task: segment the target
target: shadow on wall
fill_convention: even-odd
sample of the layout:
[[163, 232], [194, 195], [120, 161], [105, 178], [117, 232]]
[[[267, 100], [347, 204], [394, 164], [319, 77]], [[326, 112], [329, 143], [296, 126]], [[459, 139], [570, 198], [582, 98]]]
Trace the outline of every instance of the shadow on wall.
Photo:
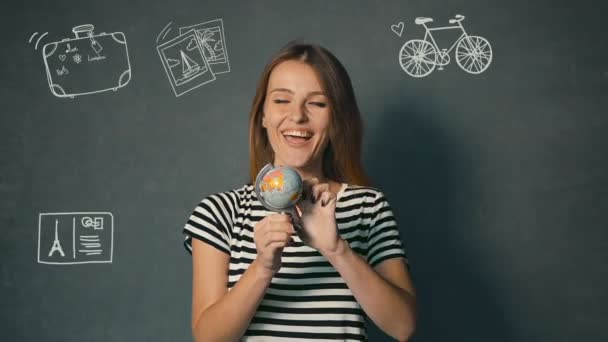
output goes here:
[[[478, 247], [483, 239], [476, 233], [484, 230], [480, 222], [473, 219], [476, 213], [482, 184], [474, 176], [475, 171], [469, 162], [472, 158], [465, 142], [455, 138], [455, 128], [448, 124], [440, 122], [447, 112], [451, 116], [462, 114], [450, 109], [438, 108], [430, 96], [412, 90], [409, 97], [404, 97], [402, 92], [386, 98], [401, 99], [385, 108], [376, 132], [367, 131], [366, 164], [374, 185], [380, 188], [386, 195], [397, 217], [417, 292], [418, 306], [418, 327], [413, 341], [442, 342], [450, 340], [463, 341], [511, 341], [513, 333], [500, 298], [497, 281], [486, 267], [487, 260]], [[369, 328], [369, 341], [388, 341], [393, 340], [372, 324]]]

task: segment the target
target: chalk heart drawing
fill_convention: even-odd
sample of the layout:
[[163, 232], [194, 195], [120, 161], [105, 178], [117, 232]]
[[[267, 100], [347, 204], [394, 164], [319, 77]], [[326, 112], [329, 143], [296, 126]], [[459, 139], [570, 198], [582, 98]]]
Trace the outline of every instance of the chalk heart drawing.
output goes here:
[[38, 263], [58, 265], [65, 265], [89, 263], [111, 263], [113, 256], [113, 214], [108, 212], [68, 212], [66, 213], [40, 213], [38, 229]]
[[[77, 96], [99, 93], [107, 91], [114, 91], [127, 85], [131, 78], [131, 68], [125, 34], [121, 32], [95, 34], [93, 25], [88, 24], [74, 27], [72, 31], [76, 37], [62, 39], [62, 40], [45, 44], [42, 50], [42, 54], [49, 86], [53, 95], [62, 98], [73, 98]], [[53, 70], [63, 70], [63, 73], [53, 73]], [[45, 35], [41, 35], [36, 42], [36, 47], [40, 39]], [[33, 34], [30, 41], [37, 35]]]
[[395, 24], [391, 25], [391, 30], [400, 37], [401, 37], [404, 29], [404, 23], [402, 22], [397, 23], [399, 24]]
[[[444, 70], [444, 66], [450, 64], [450, 53], [455, 50], [454, 54], [456, 62], [461, 69], [470, 74], [479, 74], [485, 71], [491, 63], [493, 55], [491, 46], [488, 40], [480, 36], [469, 35], [464, 28], [462, 21], [466, 18], [459, 14], [449, 21], [450, 26], [429, 28], [426, 24], [434, 22], [432, 18], [424, 17], [419, 17], [415, 19], [415, 23], [424, 27], [425, 34], [423, 39], [416, 39], [408, 40], [401, 48], [399, 54], [399, 63], [402, 69], [409, 75], [413, 77], [419, 78], [427, 76], [438, 66], [437, 70]], [[462, 33], [449, 48], [440, 48], [433, 37], [433, 32], [440, 30], [454, 30], [462, 30]]]
[[172, 29], [172, 22], [166, 25], [157, 37], [157, 50], [166, 73], [176, 97], [180, 96], [201, 86], [216, 80], [216, 75], [230, 72], [230, 67], [222, 18], [179, 28], [179, 35], [167, 41], [164, 40]]

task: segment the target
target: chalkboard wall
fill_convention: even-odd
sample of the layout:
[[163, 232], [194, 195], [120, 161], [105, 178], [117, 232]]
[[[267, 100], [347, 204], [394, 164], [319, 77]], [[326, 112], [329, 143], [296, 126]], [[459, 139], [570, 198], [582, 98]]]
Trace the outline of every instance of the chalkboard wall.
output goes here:
[[[364, 162], [376, 186], [385, 192], [396, 213], [418, 295], [419, 321], [415, 341], [607, 341], [608, 315], [608, 33], [604, 23], [608, 7], [605, 1], [436, 1], [109, 1], [5, 1], [0, 5], [3, 16], [2, 85], [0, 192], [1, 227], [0, 336], [1, 341], [190, 341], [191, 259], [182, 245], [181, 229], [192, 209], [203, 196], [241, 186], [248, 178], [247, 118], [258, 76], [271, 54], [293, 38], [323, 44], [343, 62], [351, 76], [365, 123]], [[368, 333], [371, 341], [391, 340], [371, 324]], [[414, 51], [425, 47], [427, 60], [416, 62]], [[433, 22], [415, 23], [418, 17], [432, 18]]]

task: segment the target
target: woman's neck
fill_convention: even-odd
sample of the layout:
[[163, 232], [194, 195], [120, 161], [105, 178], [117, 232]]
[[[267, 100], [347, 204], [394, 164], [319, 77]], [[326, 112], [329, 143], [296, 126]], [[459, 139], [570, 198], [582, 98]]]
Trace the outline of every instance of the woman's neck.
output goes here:
[[[330, 186], [330, 191], [336, 194], [338, 193], [342, 185], [342, 184], [336, 181], [330, 179], [325, 176], [322, 169], [322, 166], [318, 166], [314, 167], [309, 167], [299, 168], [293, 167], [298, 173], [302, 178], [304, 180], [309, 180], [316, 177], [319, 181], [319, 183], [328, 183]], [[279, 162], [280, 163], [275, 162], [274, 165], [275, 167], [280, 166], [285, 166]]]
[[[302, 167], [291, 167], [299, 173], [303, 180], [309, 180], [313, 178], [317, 178], [320, 183], [326, 183], [333, 182], [324, 175], [322, 165], [318, 164], [317, 165], [313, 165]], [[274, 163], [274, 167], [283, 166], [286, 164], [276, 161]]]

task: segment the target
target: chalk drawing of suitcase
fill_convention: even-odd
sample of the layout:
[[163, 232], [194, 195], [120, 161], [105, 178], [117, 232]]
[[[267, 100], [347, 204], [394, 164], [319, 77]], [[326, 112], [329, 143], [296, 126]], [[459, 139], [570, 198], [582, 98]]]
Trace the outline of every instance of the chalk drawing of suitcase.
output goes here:
[[74, 27], [72, 31], [77, 36], [73, 38], [67, 38], [57, 42], [45, 44], [42, 51], [49, 87], [54, 96], [65, 98], [97, 93], [121, 88], [128, 84], [131, 78], [131, 70], [128, 53], [126, 38], [122, 32], [93, 34], [94, 26], [88, 24]]

